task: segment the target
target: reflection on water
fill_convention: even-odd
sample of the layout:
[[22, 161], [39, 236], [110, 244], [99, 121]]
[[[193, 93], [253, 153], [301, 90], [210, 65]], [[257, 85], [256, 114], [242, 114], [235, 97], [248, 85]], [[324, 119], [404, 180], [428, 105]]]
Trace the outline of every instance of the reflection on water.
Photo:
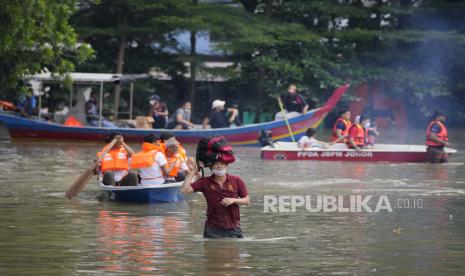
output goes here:
[[102, 246], [98, 248], [99, 261], [103, 264], [98, 268], [107, 271], [148, 271], [163, 270], [160, 264], [176, 265], [181, 262], [171, 253], [174, 251], [183, 251], [183, 245], [178, 243], [176, 237], [180, 235], [179, 231], [183, 227], [183, 223], [179, 218], [172, 216], [153, 216], [133, 217], [130, 213], [124, 212], [112, 212], [103, 210], [98, 212], [97, 227], [97, 242]]
[[[446, 164], [415, 164], [320, 162], [314, 161], [281, 162], [260, 160], [257, 148], [236, 148], [238, 162], [230, 166], [233, 172], [239, 174], [246, 180], [253, 204], [241, 209], [241, 224], [246, 237], [242, 240], [206, 240], [202, 238], [206, 205], [202, 195], [191, 195], [186, 202], [156, 205], [117, 203], [101, 197], [95, 180], [74, 200], [64, 199], [64, 192], [80, 173], [90, 165], [101, 144], [12, 144], [0, 141], [0, 246], [0, 275], [44, 274], [49, 275], [103, 274], [107, 275], [200, 274], [204, 275], [311, 274], [445, 275], [462, 275], [465, 268], [465, 154], [460, 152]], [[263, 195], [341, 195], [346, 198], [355, 194], [378, 196], [386, 195], [393, 204], [406, 198], [423, 198], [423, 208], [397, 208], [391, 213], [309, 213], [302, 208], [293, 213], [263, 213]]]

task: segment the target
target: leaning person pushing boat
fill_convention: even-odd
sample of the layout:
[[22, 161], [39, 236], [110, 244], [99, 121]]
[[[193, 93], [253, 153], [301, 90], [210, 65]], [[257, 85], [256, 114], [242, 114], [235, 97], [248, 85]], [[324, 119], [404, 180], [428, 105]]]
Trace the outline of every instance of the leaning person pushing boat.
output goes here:
[[226, 155], [218, 154], [216, 159], [210, 167], [212, 172], [211, 176], [200, 179], [192, 183], [194, 175], [197, 170], [197, 166], [193, 161], [189, 159], [190, 164], [194, 169], [187, 176], [181, 188], [182, 193], [202, 192], [207, 202], [207, 208], [204, 232], [204, 238], [241, 238], [243, 237], [240, 225], [240, 214], [239, 205], [246, 205], [250, 204], [250, 200], [246, 186], [243, 180], [239, 177], [227, 173], [229, 163], [233, 162], [234, 158], [225, 158]]

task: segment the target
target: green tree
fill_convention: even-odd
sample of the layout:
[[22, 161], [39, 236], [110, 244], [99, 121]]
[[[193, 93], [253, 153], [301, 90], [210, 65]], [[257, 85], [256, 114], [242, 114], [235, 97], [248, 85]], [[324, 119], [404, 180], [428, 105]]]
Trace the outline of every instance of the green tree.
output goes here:
[[81, 63], [89, 59], [93, 53], [89, 45], [78, 43], [78, 38], [73, 28], [69, 25], [68, 20], [75, 10], [76, 1], [72, 0], [57, 1], [35, 0], [14, 1], [0, 0], [0, 42], [0, 88], [5, 89], [16, 87], [21, 76], [25, 74], [34, 74], [46, 68], [51, 72], [62, 73], [72, 71], [75, 63]]

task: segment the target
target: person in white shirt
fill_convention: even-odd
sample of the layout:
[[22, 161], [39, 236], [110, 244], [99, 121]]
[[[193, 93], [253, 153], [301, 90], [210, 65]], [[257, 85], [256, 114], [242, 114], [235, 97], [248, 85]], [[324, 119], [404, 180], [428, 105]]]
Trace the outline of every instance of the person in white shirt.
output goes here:
[[327, 146], [333, 144], [320, 141], [315, 138], [316, 137], [316, 133], [315, 129], [311, 128], [308, 128], [304, 136], [301, 137], [298, 142], [298, 146], [303, 149], [312, 148], [326, 148]]
[[148, 167], [140, 168], [140, 176], [141, 180], [140, 185], [152, 185], [163, 184], [165, 181], [164, 175], [167, 175], [169, 171], [167, 158], [161, 149], [162, 147], [158, 144], [157, 144], [160, 139], [159, 137], [152, 134], [145, 137], [142, 146], [142, 152], [148, 152], [153, 153], [153, 161], [152, 165]]

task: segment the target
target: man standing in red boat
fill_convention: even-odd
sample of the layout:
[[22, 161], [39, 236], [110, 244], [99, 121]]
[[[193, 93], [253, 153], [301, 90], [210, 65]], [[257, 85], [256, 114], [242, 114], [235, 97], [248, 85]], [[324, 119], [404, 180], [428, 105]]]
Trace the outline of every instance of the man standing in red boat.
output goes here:
[[333, 127], [333, 132], [330, 140], [331, 140], [332, 143], [342, 143], [346, 142], [346, 138], [348, 138], [349, 130], [352, 125], [350, 121], [351, 113], [349, 109], [346, 108], [341, 110], [339, 114], [339, 117], [336, 121]]
[[430, 156], [431, 162], [436, 163], [441, 162], [439, 163], [447, 162], [447, 154], [444, 149], [445, 146], [449, 146], [447, 129], [445, 125], [446, 115], [442, 112], [436, 111], [432, 119], [427, 128], [426, 135], [426, 139], [427, 151]]
[[239, 205], [246, 205], [250, 204], [250, 200], [246, 186], [241, 178], [227, 173], [228, 164], [234, 162], [235, 158], [230, 154], [218, 154], [216, 159], [210, 167], [212, 172], [211, 176], [200, 179], [192, 183], [195, 172], [197, 172], [197, 165], [191, 160], [189, 160], [190, 164], [194, 169], [187, 175], [185, 180], [181, 189], [182, 193], [202, 192], [207, 202], [207, 219], [205, 223], [204, 234], [204, 238], [242, 238], [242, 231], [240, 227], [240, 214]]

